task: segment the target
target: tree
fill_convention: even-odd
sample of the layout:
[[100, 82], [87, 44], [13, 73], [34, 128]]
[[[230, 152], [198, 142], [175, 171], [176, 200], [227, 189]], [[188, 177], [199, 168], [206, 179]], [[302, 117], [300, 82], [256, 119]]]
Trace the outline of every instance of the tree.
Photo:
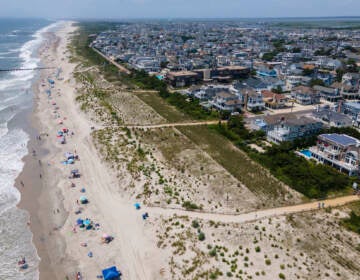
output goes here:
[[305, 68], [307, 69], [303, 69], [303, 75], [306, 76], [310, 76], [314, 74], [314, 69], [313, 69]]
[[341, 68], [340, 68], [336, 70], [336, 80], [337, 82], [341, 82], [342, 81], [342, 77], [345, 73], [345, 70]]
[[264, 53], [262, 57], [262, 59], [266, 61], [270, 61], [273, 60], [276, 55], [276, 53], [272, 52], [267, 52], [269, 53]]
[[321, 86], [325, 86], [324, 82], [320, 79], [312, 79], [310, 82], [310, 86], [313, 87], [316, 85]]
[[163, 69], [166, 68], [169, 63], [168, 61], [163, 61], [160, 63], [160, 67]]
[[275, 93], [281, 94], [283, 91], [281, 86], [279, 84], [276, 88], [272, 88], [271, 91]]

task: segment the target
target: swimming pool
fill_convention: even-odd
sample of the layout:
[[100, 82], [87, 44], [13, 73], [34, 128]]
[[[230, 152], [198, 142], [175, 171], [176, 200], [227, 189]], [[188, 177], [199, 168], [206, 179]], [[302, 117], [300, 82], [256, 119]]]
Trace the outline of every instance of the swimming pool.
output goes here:
[[299, 152], [308, 158], [311, 158], [312, 154], [310, 150], [302, 150]]

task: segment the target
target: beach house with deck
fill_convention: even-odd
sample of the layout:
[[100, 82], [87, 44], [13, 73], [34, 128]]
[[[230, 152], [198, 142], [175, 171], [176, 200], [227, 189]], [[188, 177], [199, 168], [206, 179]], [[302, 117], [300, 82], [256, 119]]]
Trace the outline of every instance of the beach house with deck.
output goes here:
[[324, 164], [330, 165], [335, 168], [342, 172], [346, 173], [350, 176], [359, 176], [359, 167], [360, 145], [360, 141], [353, 137], [349, 136], [345, 134], [322, 134], [318, 136], [317, 145], [308, 149], [311, 153], [311, 157]]

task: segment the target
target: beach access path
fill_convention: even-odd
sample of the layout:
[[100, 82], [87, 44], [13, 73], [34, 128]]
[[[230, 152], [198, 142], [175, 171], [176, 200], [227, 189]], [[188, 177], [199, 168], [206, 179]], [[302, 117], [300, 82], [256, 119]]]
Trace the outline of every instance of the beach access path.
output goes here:
[[108, 61], [117, 67], [120, 71], [125, 73], [127, 74], [131, 74], [131, 71], [126, 68], [115, 61], [111, 59], [105, 55], [95, 48], [92, 48], [92, 49]]
[[148, 129], [166, 128], [173, 127], [192, 126], [212, 125], [218, 124], [221, 123], [225, 123], [228, 121], [223, 121], [216, 120], [212, 121], [208, 121], [192, 122], [188, 122], [168, 123], [161, 124], [147, 125], [123, 125], [119, 127], [130, 128], [136, 128], [141, 129], [139, 128]]
[[211, 220], [216, 222], [235, 223], [244, 223], [278, 216], [287, 215], [304, 212], [311, 211], [323, 210], [324, 208], [328, 208], [339, 207], [352, 202], [359, 201], [360, 197], [357, 195], [350, 195], [352, 196], [347, 196], [324, 200], [289, 206], [280, 207], [255, 211], [250, 212], [241, 214], [221, 214], [208, 212], [198, 211], [188, 211], [180, 209], [166, 209], [158, 207], [150, 207], [146, 210], [153, 215], [157, 215], [170, 216], [174, 215], [181, 216], [186, 216], [190, 217], [194, 219], [198, 219]]

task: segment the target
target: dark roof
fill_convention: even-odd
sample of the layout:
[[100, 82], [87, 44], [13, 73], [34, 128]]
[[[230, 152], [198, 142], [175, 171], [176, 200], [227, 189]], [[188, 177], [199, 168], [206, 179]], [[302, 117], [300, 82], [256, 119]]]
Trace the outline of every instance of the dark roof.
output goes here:
[[345, 134], [338, 134], [334, 133], [336, 134], [321, 134], [320, 137], [324, 139], [341, 145], [344, 146], [354, 145], [358, 143], [359, 142], [356, 138], [349, 136]]

